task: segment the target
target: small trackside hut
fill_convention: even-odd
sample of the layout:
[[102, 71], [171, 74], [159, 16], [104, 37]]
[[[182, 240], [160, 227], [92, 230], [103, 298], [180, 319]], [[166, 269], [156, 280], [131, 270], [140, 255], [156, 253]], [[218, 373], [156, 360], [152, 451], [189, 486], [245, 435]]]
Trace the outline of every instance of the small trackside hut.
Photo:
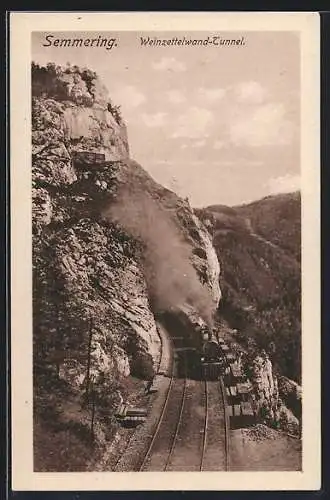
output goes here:
[[84, 173], [91, 172], [96, 171], [94, 172], [102, 171], [106, 170], [112, 167], [112, 166], [119, 161], [111, 161], [107, 160], [105, 153], [103, 153], [92, 151], [75, 150], [71, 152], [72, 159], [72, 163], [76, 169]]
[[92, 166], [98, 167], [103, 166], [107, 166], [111, 162], [106, 162], [104, 153], [100, 153], [92, 151], [72, 151], [72, 158], [75, 165], [81, 168], [89, 168]]
[[134, 427], [139, 425], [145, 422], [147, 415], [147, 409], [143, 408], [130, 407], [126, 405], [122, 405], [119, 410], [115, 416], [118, 422], [123, 426], [130, 427]]

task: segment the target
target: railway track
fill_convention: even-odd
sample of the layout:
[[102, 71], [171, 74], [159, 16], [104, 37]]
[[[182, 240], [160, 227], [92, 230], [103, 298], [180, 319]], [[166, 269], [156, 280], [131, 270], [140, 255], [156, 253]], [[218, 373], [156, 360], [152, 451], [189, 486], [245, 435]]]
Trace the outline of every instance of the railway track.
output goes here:
[[208, 427], [208, 419], [209, 415], [208, 400], [208, 383], [206, 379], [204, 383], [205, 391], [205, 419], [204, 423], [203, 442], [201, 458], [200, 467], [200, 471], [203, 471], [204, 463], [204, 459], [206, 448], [207, 441]]
[[187, 389], [187, 363], [186, 356], [184, 353], [184, 373], [185, 371], [184, 387], [183, 389], [179, 416], [176, 427], [169, 455], [168, 455], [164, 470], [167, 471], [171, 463], [172, 458], [175, 447], [178, 437], [180, 426], [182, 422], [182, 418], [185, 400]]
[[[178, 366], [177, 362], [173, 359], [172, 371], [165, 401], [154, 433], [143, 460], [138, 470], [140, 471], [151, 470], [161, 470], [165, 471], [169, 468], [177, 439], [182, 419], [183, 410], [187, 387], [186, 354], [183, 354], [184, 362], [184, 378], [180, 379], [175, 377]], [[166, 442], [170, 444], [169, 449], [164, 454], [164, 441], [166, 449]], [[177, 403], [178, 399], [180, 403], [179, 409]]]
[[174, 368], [174, 363], [173, 361], [172, 371], [166, 397], [160, 417], [158, 423], [147, 451], [145, 455], [141, 465], [139, 467], [138, 471], [143, 471], [145, 468], [155, 441], [158, 434], [159, 434], [159, 430], [162, 423], [169, 399], [173, 383], [175, 367]]
[[[164, 413], [169, 395], [174, 376], [174, 365], [173, 354], [173, 341], [168, 337], [161, 324], [158, 324], [158, 328], [161, 344], [161, 355], [158, 364], [157, 374], [164, 376], [169, 376], [169, 384], [166, 390], [167, 396], [164, 403], [159, 409], [161, 415]], [[113, 471], [134, 470], [141, 470], [142, 464], [140, 468], [136, 466], [136, 460], [131, 460], [132, 454], [130, 450], [132, 444], [133, 448], [138, 439], [139, 429], [135, 428], [129, 431], [131, 434], [122, 453], [117, 458], [112, 468]], [[131, 470], [127, 468], [127, 462], [133, 466]], [[171, 374], [167, 373], [171, 370]]]
[[154, 433], [138, 471], [224, 471], [228, 470], [228, 430], [225, 412], [225, 404], [223, 386], [219, 381], [192, 380], [187, 377], [187, 363], [186, 352], [182, 356], [183, 378], [176, 378], [175, 373], [178, 367], [173, 364], [171, 377], [165, 402]]
[[224, 421], [225, 443], [225, 470], [229, 472], [229, 429], [230, 431], [229, 419], [228, 415], [226, 411], [226, 399], [224, 382], [222, 376], [220, 379], [220, 388], [221, 400], [223, 407], [224, 417]]
[[[225, 408], [225, 397], [223, 381], [196, 380], [190, 376], [192, 358], [189, 357], [189, 351], [183, 344], [183, 338], [170, 338], [173, 348], [172, 365], [164, 402], [159, 409], [159, 416], [150, 430], [148, 441], [140, 450], [141, 458], [136, 462], [132, 470], [143, 471], [215, 471], [228, 470], [228, 429]], [[130, 448], [131, 440], [130, 438], [127, 448]], [[132, 435], [133, 448], [135, 439]], [[118, 463], [122, 461], [120, 457]]]
[[226, 404], [225, 397], [224, 388], [222, 380], [218, 381], [209, 381], [205, 380], [205, 418], [203, 442], [200, 471], [229, 471], [229, 427], [225, 409]]

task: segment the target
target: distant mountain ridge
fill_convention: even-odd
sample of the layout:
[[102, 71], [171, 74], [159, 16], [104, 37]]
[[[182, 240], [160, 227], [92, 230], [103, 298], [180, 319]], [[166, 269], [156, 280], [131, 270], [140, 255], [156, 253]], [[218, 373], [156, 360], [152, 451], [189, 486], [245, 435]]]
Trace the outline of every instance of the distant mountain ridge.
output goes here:
[[273, 195], [251, 203], [232, 207], [214, 205], [195, 211], [212, 232], [214, 246], [217, 252], [221, 270], [220, 283], [222, 292], [221, 311], [231, 324], [239, 330], [245, 343], [265, 348], [272, 353], [275, 365], [281, 373], [299, 382], [301, 378], [301, 271], [300, 259], [301, 239], [301, 197], [299, 192], [285, 194]]
[[301, 194], [299, 190], [295, 192], [268, 196], [258, 201], [237, 207], [238, 210], [250, 219], [252, 227], [256, 233], [271, 241], [290, 253], [299, 260], [301, 255]]

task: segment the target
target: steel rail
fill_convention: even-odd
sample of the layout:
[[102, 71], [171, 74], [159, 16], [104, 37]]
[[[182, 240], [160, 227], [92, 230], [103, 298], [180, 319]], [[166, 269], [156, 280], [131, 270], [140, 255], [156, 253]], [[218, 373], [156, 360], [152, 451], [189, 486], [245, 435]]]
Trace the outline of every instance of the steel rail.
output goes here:
[[184, 386], [182, 394], [180, 411], [174, 435], [169, 453], [165, 464], [164, 471], [168, 471], [167, 470], [170, 464], [175, 447], [180, 427], [182, 419], [184, 404], [185, 399], [186, 395], [187, 385], [187, 366], [186, 353], [184, 353]]
[[175, 368], [175, 363], [173, 357], [172, 360], [172, 370], [171, 377], [167, 391], [166, 399], [165, 400], [160, 417], [159, 418], [156, 429], [155, 430], [147, 451], [144, 457], [143, 461], [138, 470], [142, 471], [149, 457], [154, 443], [157, 436], [164, 417], [170, 396], [171, 391], [173, 383]]
[[200, 467], [200, 471], [203, 471], [203, 466], [205, 454], [207, 440], [208, 422], [208, 386], [206, 378], [205, 381], [205, 418], [204, 423], [203, 442], [201, 458]]
[[[139, 466], [138, 471], [142, 471], [142, 470], [145, 465], [146, 461], [150, 454], [151, 449], [155, 440], [165, 412], [171, 389], [174, 376], [175, 367], [174, 358], [174, 353], [172, 347], [170, 354], [170, 358], [172, 361], [172, 367], [171, 376], [165, 400], [159, 420], [155, 431], [153, 435], [152, 440], [148, 448], [147, 452], [141, 465]], [[113, 469], [115, 471], [120, 463], [124, 455], [127, 451], [135, 435], [135, 430], [130, 437], [127, 444], [126, 444], [124, 452], [118, 458]], [[159, 335], [161, 340], [161, 348], [162, 354], [160, 357], [158, 365], [158, 373], [163, 361], [164, 351], [163, 345], [164, 341], [162, 335]]]
[[220, 377], [220, 392], [223, 406], [224, 416], [224, 420], [225, 442], [225, 470], [229, 472], [229, 423], [228, 414], [226, 408], [226, 402], [225, 389], [223, 379], [223, 377]]

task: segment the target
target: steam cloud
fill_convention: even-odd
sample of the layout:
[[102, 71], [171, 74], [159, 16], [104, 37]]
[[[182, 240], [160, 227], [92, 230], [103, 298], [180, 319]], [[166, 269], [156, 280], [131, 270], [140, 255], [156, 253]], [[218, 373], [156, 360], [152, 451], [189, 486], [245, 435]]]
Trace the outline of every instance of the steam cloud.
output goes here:
[[208, 324], [212, 324], [213, 303], [208, 289], [201, 284], [191, 261], [191, 249], [171, 217], [169, 211], [164, 209], [152, 198], [148, 192], [137, 189], [122, 190], [115, 203], [104, 214], [121, 225], [131, 235], [136, 239], [142, 242], [145, 248], [143, 256], [143, 262], [146, 281], [148, 286], [150, 299], [155, 312], [170, 310], [186, 304], [191, 305]]

